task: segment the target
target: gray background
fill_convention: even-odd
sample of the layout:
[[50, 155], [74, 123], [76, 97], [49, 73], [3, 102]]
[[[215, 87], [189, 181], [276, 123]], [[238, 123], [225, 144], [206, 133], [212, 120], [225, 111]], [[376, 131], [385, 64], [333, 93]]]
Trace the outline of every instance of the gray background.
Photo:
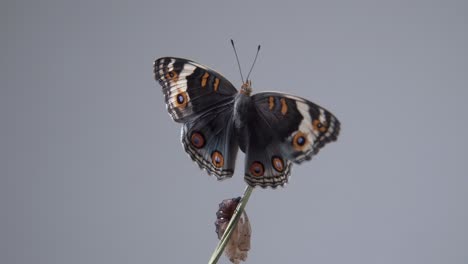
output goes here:
[[217, 1], [207, 2], [145, 1], [2, 1], [0, 8], [1, 47], [0, 142], [0, 264], [31, 263], [206, 263], [217, 243], [213, 224], [218, 203], [223, 199], [241, 195], [245, 185], [242, 178], [243, 154], [238, 157], [237, 172], [233, 179], [221, 183], [205, 175], [185, 154], [179, 142], [180, 125], [172, 122], [166, 111], [160, 86], [153, 80], [152, 65], [154, 59], [163, 56], [187, 57], [216, 69], [239, 87], [240, 79], [229, 39], [235, 38], [244, 72], [248, 70], [258, 44], [264, 45], [252, 77], [255, 91], [276, 90], [303, 96], [331, 110], [341, 120], [343, 130], [338, 142], [329, 145], [311, 162], [294, 167], [289, 186], [278, 190], [255, 190], [247, 207], [253, 230], [249, 263], [468, 263], [468, 159], [467, 91], [468, 85], [468, 1], [283, 1], [279, 4], [268, 1]]

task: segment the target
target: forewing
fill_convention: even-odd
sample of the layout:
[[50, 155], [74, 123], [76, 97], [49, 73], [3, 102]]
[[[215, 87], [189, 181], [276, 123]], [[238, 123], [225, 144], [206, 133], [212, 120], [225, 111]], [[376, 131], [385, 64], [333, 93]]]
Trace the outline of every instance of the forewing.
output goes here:
[[220, 74], [207, 67], [189, 60], [171, 57], [158, 58], [154, 63], [154, 70], [155, 78], [161, 85], [168, 111], [175, 122], [187, 122], [192, 118], [205, 112], [219, 104], [232, 100], [237, 92], [233, 85]]

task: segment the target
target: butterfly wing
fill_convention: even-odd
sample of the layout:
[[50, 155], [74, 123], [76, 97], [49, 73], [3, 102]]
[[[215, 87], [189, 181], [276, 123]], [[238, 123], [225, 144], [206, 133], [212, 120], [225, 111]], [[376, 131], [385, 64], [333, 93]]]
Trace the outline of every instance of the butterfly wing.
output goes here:
[[262, 127], [267, 128], [260, 118], [256, 123], [258, 127], [254, 130], [251, 130], [247, 145], [245, 161], [245, 169], [244, 180], [251, 186], [259, 186], [264, 188], [269, 186], [275, 188], [278, 186], [282, 186], [288, 181], [288, 177], [290, 174], [292, 162], [288, 160], [281, 150], [279, 139], [275, 136], [270, 138], [270, 140], [265, 140], [265, 134], [270, 133], [269, 130], [258, 129]]
[[231, 120], [233, 108], [234, 98], [237, 92], [233, 85], [220, 74], [207, 67], [192, 61], [180, 58], [166, 57], [155, 60], [154, 67], [155, 79], [160, 82], [164, 94], [168, 112], [175, 121], [184, 123], [182, 128], [181, 139], [184, 149], [195, 162], [203, 169], [221, 179], [232, 176], [234, 169], [238, 147]]
[[269, 186], [273, 187], [280, 186], [287, 182], [292, 162], [297, 163], [311, 159], [324, 145], [337, 139], [340, 129], [340, 123], [336, 117], [325, 109], [305, 99], [298, 97], [281, 93], [267, 92], [253, 95], [252, 100], [254, 104], [255, 112], [249, 127], [249, 142], [247, 146], [245, 177], [246, 182], [253, 186], [257, 185], [263, 187]]
[[186, 122], [192, 119], [196, 116], [224, 102], [232, 100], [237, 93], [233, 85], [220, 74], [207, 67], [192, 61], [180, 58], [167, 57], [157, 59], [154, 63], [154, 70], [155, 78], [161, 85], [168, 111], [171, 117], [177, 122]]
[[238, 147], [237, 139], [235, 135], [235, 131], [233, 127], [232, 112], [234, 102], [230, 101], [211, 110], [184, 124], [182, 131], [181, 139], [185, 150], [190, 156], [201, 168], [206, 170], [210, 175], [214, 175], [220, 180], [224, 179], [233, 175]]

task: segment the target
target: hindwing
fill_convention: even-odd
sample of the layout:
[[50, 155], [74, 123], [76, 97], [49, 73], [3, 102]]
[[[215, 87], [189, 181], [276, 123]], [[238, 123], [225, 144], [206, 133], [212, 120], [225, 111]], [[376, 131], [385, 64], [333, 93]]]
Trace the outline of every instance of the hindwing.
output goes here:
[[185, 150], [189, 155], [201, 168], [206, 170], [210, 175], [214, 175], [220, 180], [224, 179], [233, 175], [235, 167], [235, 163], [238, 149], [238, 145], [233, 126], [232, 115], [233, 101], [231, 101], [213, 108], [194, 119], [184, 124], [181, 135], [181, 140]]

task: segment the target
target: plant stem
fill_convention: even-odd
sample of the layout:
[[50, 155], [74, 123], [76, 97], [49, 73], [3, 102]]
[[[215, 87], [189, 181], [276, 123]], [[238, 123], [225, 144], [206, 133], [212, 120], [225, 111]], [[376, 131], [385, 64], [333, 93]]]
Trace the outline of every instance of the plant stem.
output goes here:
[[249, 199], [254, 188], [249, 185], [247, 185], [242, 198], [228, 224], [224, 233], [219, 242], [217, 247], [213, 253], [208, 263], [209, 264], [216, 264], [225, 248], [236, 225]]

